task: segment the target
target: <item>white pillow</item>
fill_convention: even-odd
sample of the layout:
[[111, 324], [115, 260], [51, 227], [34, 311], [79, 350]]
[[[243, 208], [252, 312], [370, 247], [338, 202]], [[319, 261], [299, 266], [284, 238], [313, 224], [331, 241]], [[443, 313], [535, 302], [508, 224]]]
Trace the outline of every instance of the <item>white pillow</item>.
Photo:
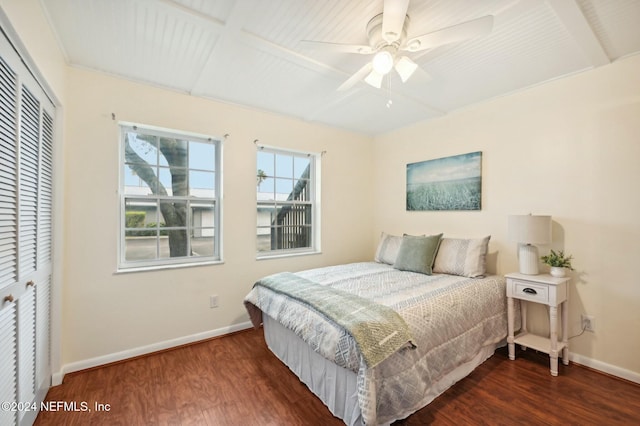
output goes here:
[[402, 236], [396, 236], [388, 234], [382, 232], [379, 244], [377, 248], [374, 260], [380, 263], [384, 263], [392, 265], [395, 263], [403, 238]]
[[490, 236], [477, 239], [465, 239], [443, 238], [440, 244], [434, 263], [433, 272], [438, 273], [463, 276], [472, 278], [483, 277], [486, 271], [486, 257]]

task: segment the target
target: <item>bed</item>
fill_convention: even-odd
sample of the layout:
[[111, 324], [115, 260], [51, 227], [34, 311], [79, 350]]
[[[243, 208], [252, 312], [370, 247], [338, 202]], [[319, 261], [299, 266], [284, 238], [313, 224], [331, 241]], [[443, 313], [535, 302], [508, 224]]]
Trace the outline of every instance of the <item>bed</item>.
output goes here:
[[[263, 325], [266, 342], [272, 352], [281, 360], [325, 403], [332, 413], [349, 425], [387, 424], [406, 417], [422, 408], [492, 355], [497, 345], [503, 343], [507, 333], [505, 283], [502, 277], [484, 275], [488, 239], [449, 239], [436, 236], [407, 238], [383, 234], [374, 262], [362, 262], [275, 275], [259, 280], [244, 300], [254, 326]], [[349, 328], [351, 323], [375, 323], [374, 330], [382, 329], [382, 335], [372, 339], [379, 344], [365, 344], [358, 329]], [[376, 318], [396, 315], [402, 324], [393, 324], [387, 330]], [[324, 311], [344, 307], [349, 313], [333, 317]], [[420, 249], [427, 238], [437, 242], [431, 251]], [[361, 313], [376, 319], [352, 320]], [[360, 300], [367, 302], [359, 309], [353, 309]], [[302, 299], [317, 290], [322, 294]], [[380, 349], [396, 339], [393, 347]], [[331, 301], [322, 305], [327, 293]], [[284, 290], [288, 286], [293, 289], [290, 293]]]

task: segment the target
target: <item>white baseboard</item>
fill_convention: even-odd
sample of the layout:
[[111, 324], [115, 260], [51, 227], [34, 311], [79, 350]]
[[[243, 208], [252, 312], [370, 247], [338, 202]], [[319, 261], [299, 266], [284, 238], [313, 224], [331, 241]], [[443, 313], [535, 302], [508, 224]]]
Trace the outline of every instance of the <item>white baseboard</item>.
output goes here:
[[640, 384], [640, 373], [635, 372], [600, 361], [574, 353], [570, 353], [569, 359], [576, 363], [623, 379]]
[[124, 360], [138, 356], [148, 354], [155, 352], [220, 336], [253, 327], [250, 321], [225, 327], [181, 337], [131, 349], [115, 353], [70, 363], [62, 366], [60, 371], [52, 374], [52, 386], [61, 385], [65, 374], [115, 362]]
[[[52, 386], [60, 385], [66, 373], [78, 371], [151, 353], [220, 336], [253, 327], [250, 321], [230, 326], [160, 342], [115, 353], [75, 362], [63, 365], [60, 371], [52, 374]], [[640, 373], [638, 373], [628, 370], [574, 353], [570, 353], [570, 360], [578, 364], [633, 382], [640, 384]]]

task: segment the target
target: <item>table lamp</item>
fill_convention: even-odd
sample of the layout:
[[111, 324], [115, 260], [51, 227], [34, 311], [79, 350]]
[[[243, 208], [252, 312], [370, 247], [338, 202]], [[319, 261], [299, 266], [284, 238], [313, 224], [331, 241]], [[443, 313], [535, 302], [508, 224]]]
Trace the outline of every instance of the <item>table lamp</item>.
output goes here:
[[535, 275], [539, 274], [539, 257], [538, 250], [535, 244], [547, 244], [551, 243], [551, 216], [533, 215], [510, 215], [508, 218], [508, 233], [509, 239], [519, 244], [518, 254], [519, 264], [519, 272], [528, 275]]

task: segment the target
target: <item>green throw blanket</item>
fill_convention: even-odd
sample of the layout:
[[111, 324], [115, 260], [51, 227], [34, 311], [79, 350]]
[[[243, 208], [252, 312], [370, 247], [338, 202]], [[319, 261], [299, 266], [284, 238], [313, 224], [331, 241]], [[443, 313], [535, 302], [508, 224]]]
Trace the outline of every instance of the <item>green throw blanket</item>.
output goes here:
[[354, 339], [367, 367], [373, 367], [403, 347], [416, 347], [411, 343], [412, 337], [407, 325], [397, 312], [388, 307], [350, 293], [315, 283], [292, 273], [285, 272], [266, 277], [254, 284], [296, 300], [308, 306], [324, 316], [335, 324], [345, 329]]

